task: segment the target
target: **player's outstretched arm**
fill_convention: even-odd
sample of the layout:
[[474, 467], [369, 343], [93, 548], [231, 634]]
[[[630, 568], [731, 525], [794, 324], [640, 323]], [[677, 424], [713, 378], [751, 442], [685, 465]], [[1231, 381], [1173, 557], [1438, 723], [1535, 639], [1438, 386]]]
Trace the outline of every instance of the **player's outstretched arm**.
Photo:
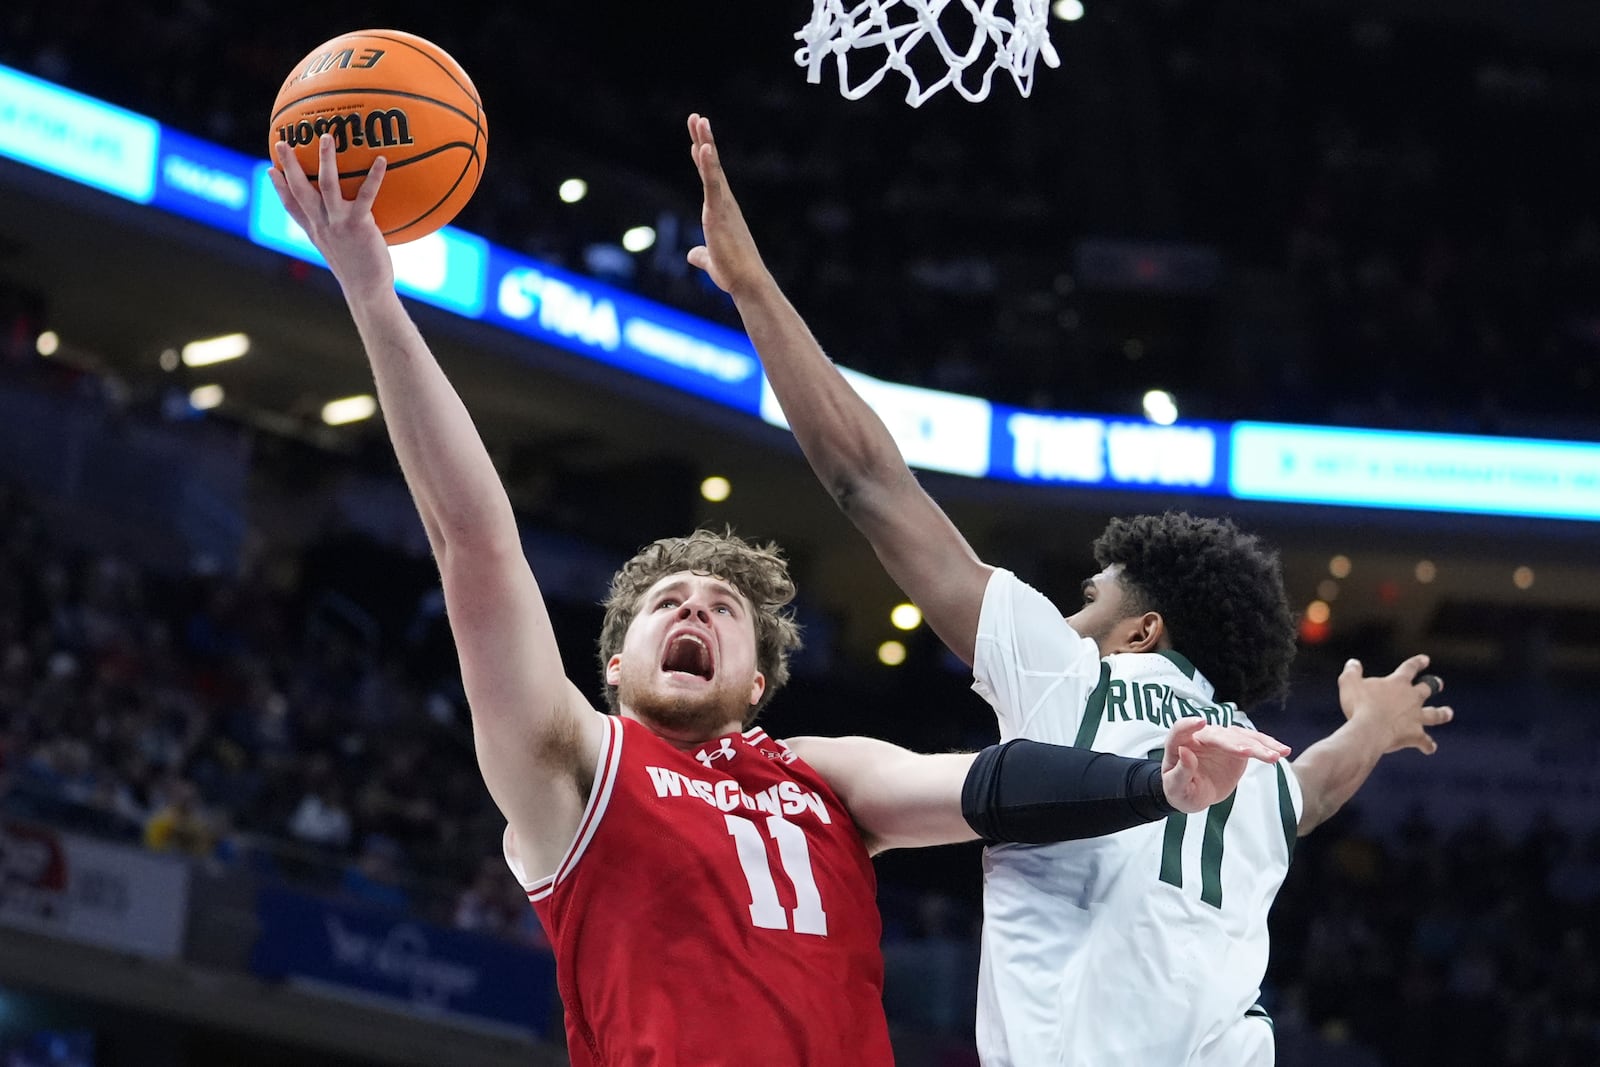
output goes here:
[[918, 605], [936, 634], [967, 663], [972, 664], [979, 615], [989, 570], [912, 474], [888, 429], [829, 360], [765, 266], [723, 172], [708, 120], [695, 114], [689, 120], [693, 157], [703, 183], [705, 244], [690, 251], [688, 259], [733, 298], [795, 436], [820, 481], [846, 515], [868, 539], [889, 574]]
[[920, 847], [980, 839], [992, 842], [1042, 843], [1095, 837], [1163, 818], [1174, 811], [1198, 812], [1232, 792], [1251, 760], [1275, 762], [1289, 751], [1269, 736], [1241, 728], [1209, 725], [1200, 719], [1184, 719], [1171, 730], [1163, 761], [1138, 759], [1020, 739], [992, 746], [976, 754], [921, 755], [874, 738], [791, 738], [789, 745], [827, 780], [851, 814], [873, 852], [902, 847]]
[[373, 371], [386, 425], [437, 561], [472, 714], [480, 767], [493, 797], [515, 829], [528, 867], [544, 866], [546, 847], [558, 858], [577, 827], [601, 734], [601, 719], [566, 678], [544, 603], [524, 556], [510, 502], [468, 412], [399, 300], [388, 249], [370, 211], [386, 170], [379, 158], [353, 201], [341, 197], [332, 137], [324, 135], [319, 146], [319, 178], [311, 183], [288, 145], [279, 144], [271, 179], [287, 210], [324, 256], [342, 288]]
[[1431, 756], [1438, 746], [1426, 729], [1452, 721], [1453, 709], [1425, 704], [1443, 688], [1436, 675], [1422, 674], [1430, 661], [1424, 654], [1410, 657], [1388, 676], [1366, 677], [1358, 660], [1348, 661], [1338, 680], [1341, 707], [1348, 721], [1335, 732], [1307, 748], [1292, 764], [1305, 798], [1297, 832], [1303, 837], [1337, 812], [1359, 790], [1383, 755], [1411, 747]]

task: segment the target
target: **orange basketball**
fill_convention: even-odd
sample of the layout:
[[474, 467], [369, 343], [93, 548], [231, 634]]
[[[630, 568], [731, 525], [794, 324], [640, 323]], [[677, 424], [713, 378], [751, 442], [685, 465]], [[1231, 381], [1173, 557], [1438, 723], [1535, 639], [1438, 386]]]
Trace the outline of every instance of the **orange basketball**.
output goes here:
[[425, 236], [450, 222], [475, 192], [486, 159], [487, 123], [476, 88], [460, 66], [441, 48], [415, 35], [393, 30], [364, 30], [341, 35], [315, 48], [286, 79], [273, 106], [269, 144], [288, 140], [309, 177], [317, 177], [317, 141], [324, 131], [333, 135], [343, 196], [352, 199], [377, 155], [386, 157], [388, 169], [372, 212], [388, 244], [399, 244]]

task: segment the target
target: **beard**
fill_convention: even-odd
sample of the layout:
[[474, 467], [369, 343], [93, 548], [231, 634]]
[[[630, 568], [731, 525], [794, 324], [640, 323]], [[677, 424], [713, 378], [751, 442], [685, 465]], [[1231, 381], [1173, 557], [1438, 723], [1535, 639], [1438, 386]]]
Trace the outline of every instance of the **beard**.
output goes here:
[[618, 703], [642, 722], [659, 732], [666, 731], [681, 737], [707, 739], [724, 733], [730, 721], [741, 729], [750, 709], [738, 700], [737, 694], [714, 690], [698, 694], [653, 691], [650, 687], [630, 683], [625, 677], [618, 690]]

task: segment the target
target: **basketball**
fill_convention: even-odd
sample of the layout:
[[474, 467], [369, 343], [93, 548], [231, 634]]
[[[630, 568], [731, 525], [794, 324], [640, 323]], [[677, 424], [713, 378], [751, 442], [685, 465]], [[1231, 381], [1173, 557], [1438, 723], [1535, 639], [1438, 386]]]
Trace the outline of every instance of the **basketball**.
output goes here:
[[288, 141], [309, 177], [317, 178], [319, 136], [326, 132], [335, 139], [341, 192], [352, 200], [376, 157], [385, 156], [388, 168], [372, 211], [387, 243], [395, 245], [421, 238], [450, 222], [474, 193], [486, 161], [487, 121], [476, 88], [458, 63], [446, 51], [418, 36], [395, 30], [362, 30], [338, 36], [313, 49], [287, 77], [272, 108], [268, 155], [274, 142]]

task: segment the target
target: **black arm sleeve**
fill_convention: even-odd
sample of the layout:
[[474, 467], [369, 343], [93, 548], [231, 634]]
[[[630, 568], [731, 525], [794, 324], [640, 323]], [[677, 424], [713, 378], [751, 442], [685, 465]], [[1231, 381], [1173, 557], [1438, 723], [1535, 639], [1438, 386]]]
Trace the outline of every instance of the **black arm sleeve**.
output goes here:
[[1175, 811], [1164, 795], [1159, 761], [1131, 758], [1018, 738], [980, 751], [966, 778], [962, 794], [962, 812], [968, 824], [982, 838], [992, 842], [1043, 843], [1099, 836], [1160, 819]]

